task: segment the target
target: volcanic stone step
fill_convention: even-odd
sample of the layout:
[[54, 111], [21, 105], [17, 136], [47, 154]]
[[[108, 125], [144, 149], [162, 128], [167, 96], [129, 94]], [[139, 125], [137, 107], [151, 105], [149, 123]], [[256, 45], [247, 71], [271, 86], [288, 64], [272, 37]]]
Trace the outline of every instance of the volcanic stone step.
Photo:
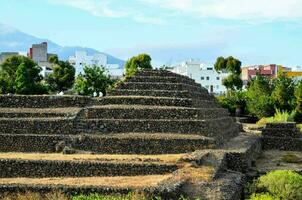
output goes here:
[[262, 130], [262, 134], [263, 136], [274, 137], [285, 137], [294, 138], [298, 138], [302, 137], [302, 133], [300, 133], [299, 129], [295, 128], [290, 129], [284, 128], [266, 128]]
[[190, 79], [189, 77], [178, 74], [165, 70], [140, 70], [142, 71], [137, 71], [134, 76], [160, 76], [162, 77], [171, 76], [183, 78]]
[[182, 77], [170, 76], [164, 76], [166, 77], [158, 76], [134, 76], [128, 79], [129, 82], [146, 82], [169, 83], [183, 83], [195, 86], [201, 86], [201, 85], [197, 83], [192, 79]]
[[197, 98], [207, 100], [211, 99], [211, 100], [215, 98], [213, 97], [208, 94], [203, 94], [199, 92], [195, 91], [181, 90], [182, 91], [177, 90], [171, 91], [173, 90], [135, 90], [118, 89], [111, 91], [109, 94], [109, 96], [148, 96], [163, 97], [167, 97], [186, 98]]
[[193, 106], [193, 100], [188, 98], [178, 98], [164, 97], [160, 97], [132, 96], [108, 96], [103, 98], [102, 97], [99, 101], [100, 105], [115, 104], [135, 105], [152, 105], [171, 106], [175, 106], [188, 107]]
[[183, 153], [191, 152], [200, 149], [204, 149], [215, 148], [215, 141], [214, 139], [198, 135], [164, 133], [166, 134], [158, 133], [126, 133], [122, 134], [111, 134], [101, 135], [88, 134], [74, 135], [46, 135], [24, 134], [0, 134], [0, 152], [43, 152], [47, 153], [56, 152], [58, 148], [63, 149], [65, 145], [77, 150], [85, 151], [108, 154], [160, 154]]
[[43, 109], [39, 108], [0, 108], [0, 118], [42, 118], [61, 117], [74, 117], [80, 110], [80, 108], [47, 108]]
[[155, 133], [173, 133], [200, 134], [204, 136], [213, 137], [217, 136], [221, 134], [233, 125], [234, 121], [231, 117], [225, 117], [223, 118], [212, 119], [206, 120], [199, 120], [181, 119], [177, 120], [173, 119], [126, 119], [91, 119], [83, 120], [83, 123], [86, 123], [86, 127], [83, 129], [88, 131], [86, 132], [96, 132], [101, 134], [112, 133], [138, 132]]
[[24, 159], [20, 158], [16, 159], [10, 159], [0, 158], [0, 178], [27, 177], [35, 178], [54, 177], [86, 177], [109, 176], [135, 176], [140, 175], [163, 174], [170, 173], [178, 169], [177, 165], [173, 164], [162, 163], [158, 162], [159, 163], [137, 162], [133, 161], [129, 162], [115, 162], [80, 160], [82, 161], [68, 160], [44, 160]]
[[267, 123], [265, 127], [266, 128], [271, 129], [269, 128], [273, 128], [280, 129], [278, 128], [287, 129], [292, 129], [296, 128], [296, 123], [292, 122], [289, 122], [285, 123]]
[[61, 191], [65, 193], [72, 194], [83, 194], [96, 193], [105, 195], [112, 194], [127, 194], [131, 192], [138, 191], [147, 191], [146, 189], [150, 188], [155, 187], [163, 181], [170, 179], [172, 175], [156, 175], [134, 176], [106, 177], [84, 177], [62, 178], [0, 178], [0, 193], [23, 193], [31, 191], [33, 192], [44, 193], [56, 191]]
[[211, 119], [229, 115], [226, 109], [220, 108], [189, 108], [183, 107], [161, 106], [156, 106], [134, 105], [107, 105], [105, 106], [98, 106], [92, 107], [85, 109], [85, 117], [89, 119], [97, 118], [116, 119]]
[[139, 90], [173, 90], [171, 91], [180, 90], [185, 90], [199, 92], [203, 94], [208, 94], [202, 87], [194, 86], [182, 83], [164, 83], [146, 82], [125, 82], [118, 85], [117, 89]]
[[54, 118], [1, 118], [0, 121], [0, 133], [11, 133], [18, 134], [22, 133], [37, 134], [68, 134], [74, 127], [73, 123], [73, 119], [67, 118], [61, 118], [58, 117]]

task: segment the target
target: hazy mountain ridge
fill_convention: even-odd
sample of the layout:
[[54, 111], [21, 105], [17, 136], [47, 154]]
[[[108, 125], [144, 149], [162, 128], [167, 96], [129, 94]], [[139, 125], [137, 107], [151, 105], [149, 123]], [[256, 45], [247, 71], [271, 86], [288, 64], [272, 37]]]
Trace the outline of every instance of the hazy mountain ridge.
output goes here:
[[[69, 56], [74, 55], [75, 51], [82, 50], [87, 51], [88, 54], [99, 53], [104, 53], [97, 50], [91, 48], [75, 46], [61, 46], [47, 39], [38, 38], [29, 34], [23, 33], [23, 32], [6, 25], [0, 23], [0, 52], [6, 51], [7, 52], [13, 51], [14, 52], [27, 52], [30, 46], [35, 43], [48, 42], [48, 49], [49, 53], [54, 53], [58, 54], [59, 58], [63, 60], [67, 60]], [[126, 62], [122, 60], [106, 53], [105, 53], [108, 57], [108, 64], [118, 64], [123, 67]]]

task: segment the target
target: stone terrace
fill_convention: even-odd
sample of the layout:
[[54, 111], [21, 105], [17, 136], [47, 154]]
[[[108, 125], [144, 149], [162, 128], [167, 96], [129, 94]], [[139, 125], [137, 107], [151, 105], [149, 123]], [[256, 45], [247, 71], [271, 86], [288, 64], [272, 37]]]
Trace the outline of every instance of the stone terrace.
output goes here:
[[[0, 96], [0, 153], [0, 192], [29, 190], [47, 191], [53, 189], [61, 189], [67, 192], [79, 192], [126, 193], [137, 188], [137, 180], [146, 180], [140, 184], [140, 189], [157, 194], [169, 199], [174, 198], [178, 194], [189, 174], [202, 180], [217, 178], [220, 173], [235, 166], [229, 166], [225, 162], [234, 163], [233, 159], [240, 159], [256, 146], [258, 139], [247, 136], [238, 136], [240, 127], [206, 90], [189, 78], [162, 70], [139, 71], [125, 82], [118, 85], [116, 89], [103, 98], [96, 98], [69, 96]], [[245, 139], [257, 142], [238, 146], [226, 145], [232, 142], [242, 143]], [[223, 181], [228, 180], [230, 184], [233, 177], [241, 180], [236, 174], [219, 179]], [[230, 200], [239, 194], [235, 193], [230, 196]], [[224, 149], [231, 153], [225, 154], [220, 149]], [[253, 160], [241, 161], [249, 163]], [[236, 154], [236, 149], [241, 149]]]

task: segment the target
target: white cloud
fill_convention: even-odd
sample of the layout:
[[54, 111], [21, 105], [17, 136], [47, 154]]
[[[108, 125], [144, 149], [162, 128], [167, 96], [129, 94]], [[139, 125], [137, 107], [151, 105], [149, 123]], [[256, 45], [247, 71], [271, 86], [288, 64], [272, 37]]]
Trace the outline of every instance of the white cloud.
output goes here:
[[145, 23], [149, 24], [162, 25], [166, 23], [166, 21], [162, 19], [156, 17], [146, 16], [142, 13], [136, 10], [134, 12], [133, 8], [125, 6], [123, 9], [121, 9], [116, 1], [108, 0], [50, 0], [50, 2], [61, 5], [65, 5], [77, 8], [83, 10], [92, 14], [99, 17], [123, 18], [129, 18], [139, 23]]
[[163, 8], [185, 13], [196, 16], [201, 17], [207, 17], [227, 19], [244, 20], [275, 20], [279, 19], [284, 20], [289, 20], [302, 18], [302, 0], [139, 0], [142, 2], [146, 3], [150, 5], [159, 6]]
[[[49, 0], [49, 1], [57, 4], [71, 6], [85, 11], [99, 17], [129, 18], [139, 23], [144, 23], [160, 25], [167, 24], [167, 20], [174, 18], [167, 15], [172, 13], [183, 14], [194, 17], [239, 20], [254, 22], [259, 22], [277, 20], [296, 20], [302, 18], [302, 0], [134, 0], [130, 1], [120, 0]], [[154, 15], [152, 12], [156, 12], [156, 18]]]

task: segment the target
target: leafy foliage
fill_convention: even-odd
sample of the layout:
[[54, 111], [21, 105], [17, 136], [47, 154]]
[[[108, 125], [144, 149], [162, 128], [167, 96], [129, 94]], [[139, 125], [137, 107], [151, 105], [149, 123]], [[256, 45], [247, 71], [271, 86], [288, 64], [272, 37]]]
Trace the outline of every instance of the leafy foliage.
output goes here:
[[128, 60], [125, 65], [126, 75], [126, 76], [130, 76], [134, 75], [135, 72], [140, 69], [152, 69], [151, 61], [151, 57], [147, 54], [140, 54], [138, 55], [133, 57]]
[[259, 178], [257, 182], [256, 183], [257, 190], [266, 192], [270, 194], [276, 199], [280, 199], [293, 200], [302, 199], [302, 175], [299, 174], [295, 172], [288, 170], [277, 170], [275, 171], [269, 172], [269, 173]]
[[271, 98], [272, 89], [268, 79], [265, 77], [258, 75], [257, 75], [255, 79], [251, 81], [250, 85], [247, 92], [247, 108], [250, 113], [258, 117], [259, 118], [265, 117], [272, 116], [274, 112], [274, 107]]
[[106, 90], [109, 86], [113, 84], [113, 82], [108, 75], [106, 75], [105, 69], [102, 67], [95, 66], [89, 67], [85, 66], [87, 67], [84, 67], [84, 75], [80, 74], [76, 79], [74, 89], [75, 87], [76, 92], [81, 95], [91, 95], [95, 92], [100, 93], [101, 91], [104, 95], [106, 94]]
[[273, 82], [274, 88], [274, 89], [271, 96], [275, 106], [276, 107], [279, 109], [283, 110], [290, 111], [292, 107], [294, 98], [294, 83], [292, 79], [287, 77], [283, 74], [279, 74], [277, 79], [274, 79], [274, 84]]
[[294, 122], [295, 112], [288, 113], [290, 112], [286, 111], [281, 111], [278, 109], [277, 108], [273, 117], [264, 117], [260, 119], [257, 123], [257, 125], [264, 125], [268, 123], [281, 122]]
[[74, 82], [75, 76], [75, 69], [69, 62], [65, 61], [58, 61], [53, 68], [53, 72], [51, 73], [47, 79], [47, 82], [50, 86], [51, 90], [56, 91], [64, 91], [72, 87]]
[[30, 66], [26, 65], [22, 62], [18, 67], [16, 72], [15, 87], [15, 92], [18, 94], [40, 94], [47, 93], [47, 89], [39, 82], [43, 79], [42, 78], [39, 74], [41, 70], [41, 68], [37, 66]]
[[281, 200], [278, 198], [276, 198], [271, 195], [266, 193], [267, 194], [253, 194], [250, 198], [250, 200]]
[[232, 91], [234, 92], [230, 92], [226, 95], [218, 96], [217, 98], [220, 105], [224, 108], [228, 109], [229, 112], [234, 115], [236, 111], [236, 108], [238, 108], [242, 109], [243, 114], [246, 109], [246, 92], [244, 91]]
[[233, 90], [237, 89], [238, 90], [242, 89], [243, 83], [240, 77], [241, 71], [241, 61], [231, 56], [227, 58], [222, 57], [218, 57], [214, 66], [215, 70], [218, 72], [226, 71], [227, 72], [231, 73], [229, 76], [224, 79], [222, 84], [228, 89]]
[[294, 109], [296, 114], [295, 117], [295, 121], [300, 122], [302, 122], [302, 81], [300, 81], [297, 85], [294, 90], [295, 102], [295, 107]]
[[12, 56], [7, 59], [1, 64], [0, 75], [0, 93], [6, 93], [29, 94], [40, 94], [47, 93], [47, 89], [41, 83], [42, 78], [39, 73], [40, 73], [41, 69], [37, 64], [30, 59], [26, 57], [22, 56]]

